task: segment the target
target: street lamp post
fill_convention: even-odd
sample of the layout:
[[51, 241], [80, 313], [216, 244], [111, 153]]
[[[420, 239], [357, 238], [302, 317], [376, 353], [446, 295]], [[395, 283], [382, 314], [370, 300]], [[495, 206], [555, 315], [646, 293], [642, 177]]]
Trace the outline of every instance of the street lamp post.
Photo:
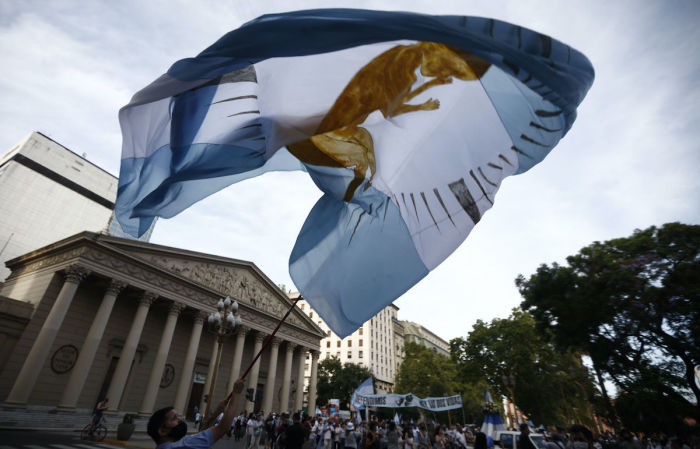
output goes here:
[[215, 363], [209, 388], [207, 404], [204, 416], [207, 417], [210, 411], [214, 387], [221, 355], [223, 343], [224, 339], [234, 331], [237, 327], [241, 326], [242, 321], [238, 312], [238, 303], [227, 296], [224, 300], [220, 299], [217, 304], [217, 311], [210, 314], [207, 320], [208, 326], [208, 330], [217, 335], [217, 343], [218, 343]]

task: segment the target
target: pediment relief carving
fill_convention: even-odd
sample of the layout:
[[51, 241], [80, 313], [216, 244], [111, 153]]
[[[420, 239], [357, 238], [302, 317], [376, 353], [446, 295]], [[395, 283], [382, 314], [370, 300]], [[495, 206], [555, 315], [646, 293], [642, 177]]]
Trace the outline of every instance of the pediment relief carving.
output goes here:
[[[228, 296], [250, 306], [254, 309], [266, 312], [280, 319], [286, 312], [288, 307], [269, 286], [264, 283], [248, 269], [222, 263], [183, 259], [170, 255], [155, 254], [150, 252], [132, 252], [131, 255], [191, 281], [219, 292], [224, 296]], [[291, 313], [286, 322], [303, 327], [309, 326], [299, 317]]]

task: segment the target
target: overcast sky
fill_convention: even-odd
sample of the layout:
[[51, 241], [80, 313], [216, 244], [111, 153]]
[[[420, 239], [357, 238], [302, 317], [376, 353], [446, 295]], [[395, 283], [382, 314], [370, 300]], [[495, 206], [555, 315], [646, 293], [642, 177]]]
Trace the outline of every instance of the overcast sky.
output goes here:
[[[529, 275], [542, 263], [560, 262], [592, 241], [627, 236], [638, 229], [673, 221], [700, 223], [700, 4], [697, 0], [657, 1], [403, 1], [154, 1], [0, 1], [0, 152], [6, 152], [31, 131], [39, 131], [117, 176], [122, 144], [117, 114], [134, 93], [166, 71], [175, 60], [196, 55], [225, 33], [264, 13], [320, 7], [349, 7], [491, 17], [528, 27], [551, 36], [583, 52], [593, 63], [597, 77], [570, 132], [543, 162], [525, 174], [505, 179], [493, 206], [456, 252], [396, 302], [400, 318], [418, 322], [446, 339], [467, 335], [475, 321], [507, 316], [522, 301], [513, 281], [519, 273]], [[252, 261], [276, 282], [294, 289], [288, 273], [288, 258], [302, 224], [321, 193], [305, 173], [273, 173], [229, 187], [170, 220], [159, 220], [152, 239], [155, 243]]]

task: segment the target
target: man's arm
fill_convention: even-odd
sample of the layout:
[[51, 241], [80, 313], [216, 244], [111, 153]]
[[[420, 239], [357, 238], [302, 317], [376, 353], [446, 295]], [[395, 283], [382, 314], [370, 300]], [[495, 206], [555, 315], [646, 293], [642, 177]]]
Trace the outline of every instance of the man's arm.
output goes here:
[[[221, 437], [227, 433], [235, 416], [235, 404], [237, 401], [238, 396], [243, 389], [244, 385], [243, 379], [238, 379], [234, 385], [233, 390], [228, 398], [224, 399], [219, 405], [224, 404], [223, 410], [224, 414], [218, 425], [211, 428], [214, 442], [218, 441]], [[221, 412], [217, 411], [215, 417]]]

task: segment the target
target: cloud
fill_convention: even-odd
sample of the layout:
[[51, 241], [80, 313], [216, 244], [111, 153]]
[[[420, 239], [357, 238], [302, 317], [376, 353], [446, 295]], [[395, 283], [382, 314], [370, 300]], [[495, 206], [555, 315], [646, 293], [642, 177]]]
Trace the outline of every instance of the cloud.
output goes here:
[[[540, 263], [560, 262], [592, 241], [630, 235], [634, 229], [671, 221], [697, 223], [700, 219], [700, 154], [697, 150], [700, 94], [700, 30], [696, 25], [700, 3], [690, 0], [664, 2], [550, 1], [401, 2], [402, 9], [435, 14], [461, 14], [492, 17], [516, 23], [553, 36], [588, 55], [596, 70], [596, 81], [579, 109], [579, 117], [569, 133], [543, 162], [528, 173], [505, 180], [494, 204], [463, 245], [438, 268], [397, 301], [400, 318], [420, 322], [446, 339], [466, 335], [475, 320], [506, 316], [521, 301], [513, 281], [518, 274], [530, 275]], [[261, 14], [288, 10], [289, 2], [135, 1], [115, 2], [7, 2], [0, 4], [0, 92], [0, 148], [7, 150], [32, 130], [38, 130], [117, 175], [122, 144], [116, 113], [138, 91], [168, 69], [178, 59], [196, 55], [228, 31]], [[246, 181], [209, 197], [171, 220], [160, 220], [154, 234], [154, 242], [254, 262], [274, 281], [292, 286], [287, 270], [288, 258], [301, 225], [320, 194], [306, 173], [279, 173]], [[304, 1], [302, 8], [341, 6], [396, 10], [396, 2]], [[425, 313], [427, 303], [436, 313]]]

